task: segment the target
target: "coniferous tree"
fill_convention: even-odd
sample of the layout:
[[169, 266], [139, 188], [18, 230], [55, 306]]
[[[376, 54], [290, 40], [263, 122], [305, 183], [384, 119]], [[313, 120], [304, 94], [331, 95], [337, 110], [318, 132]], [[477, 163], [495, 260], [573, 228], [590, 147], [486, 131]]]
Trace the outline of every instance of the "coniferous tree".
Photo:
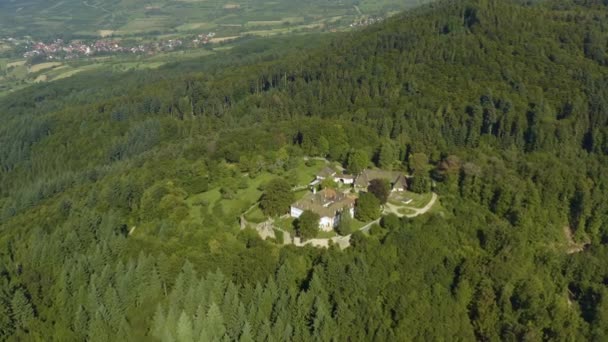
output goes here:
[[223, 339], [226, 331], [223, 318], [219, 308], [216, 303], [212, 303], [207, 313], [205, 322], [204, 327], [205, 335], [209, 337], [211, 341], [212, 340], [218, 340]]
[[11, 317], [10, 310], [10, 306], [8, 305], [0, 298], [2, 305], [0, 305], [0, 335], [7, 336], [11, 335], [14, 329], [14, 325]]
[[194, 341], [193, 335], [193, 331], [192, 322], [190, 318], [184, 311], [182, 311], [178, 320], [177, 327], [177, 331], [176, 335], [178, 340], [186, 342]]
[[26, 330], [28, 329], [30, 323], [34, 318], [34, 311], [32, 306], [29, 300], [25, 295], [22, 289], [17, 289], [13, 295], [11, 302], [12, 317], [17, 327]]
[[394, 148], [391, 142], [384, 142], [381, 146], [378, 152], [377, 161], [377, 166], [383, 169], [391, 170], [396, 160], [396, 153]]
[[249, 322], [245, 322], [243, 328], [239, 337], [239, 342], [252, 342], [254, 341], [251, 330], [251, 326], [250, 326]]
[[368, 166], [369, 161], [369, 157], [365, 151], [361, 150], [356, 150], [349, 153], [347, 164], [347, 169], [351, 174], [355, 175], [359, 174], [362, 170]]

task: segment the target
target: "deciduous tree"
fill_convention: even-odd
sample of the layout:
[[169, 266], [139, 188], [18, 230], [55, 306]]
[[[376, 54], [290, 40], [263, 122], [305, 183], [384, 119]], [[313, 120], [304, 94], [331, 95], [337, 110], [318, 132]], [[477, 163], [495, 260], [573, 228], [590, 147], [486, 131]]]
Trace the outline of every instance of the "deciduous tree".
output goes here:
[[355, 150], [350, 153], [348, 157], [347, 164], [347, 169], [351, 174], [356, 175], [360, 173], [364, 169], [368, 166], [369, 162], [369, 156], [365, 151], [361, 150]]
[[375, 196], [379, 200], [381, 204], [385, 204], [387, 202], [391, 192], [391, 186], [390, 182], [386, 179], [374, 179], [371, 180], [367, 190]]
[[269, 216], [277, 216], [286, 212], [293, 201], [294, 197], [289, 184], [287, 181], [281, 178], [276, 178], [268, 183], [260, 201], [260, 207], [265, 214]]
[[318, 214], [313, 212], [309, 210], [305, 210], [301, 215], [296, 221], [296, 227], [298, 235], [304, 240], [309, 239], [315, 237], [319, 229], [319, 222], [320, 218]]
[[374, 220], [378, 218], [381, 213], [380, 202], [375, 195], [368, 192], [362, 192], [359, 197], [356, 203], [355, 213], [355, 217], [359, 220], [364, 222]]

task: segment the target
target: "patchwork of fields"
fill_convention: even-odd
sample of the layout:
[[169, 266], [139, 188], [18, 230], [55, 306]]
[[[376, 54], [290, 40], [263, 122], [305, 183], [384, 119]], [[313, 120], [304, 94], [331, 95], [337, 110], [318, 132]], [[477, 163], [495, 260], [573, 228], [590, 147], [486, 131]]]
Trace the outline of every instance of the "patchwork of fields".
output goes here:
[[58, 62], [48, 62], [32, 65], [27, 65], [25, 60], [13, 61], [6, 59], [0, 59], [0, 97], [9, 93], [26, 87], [34, 83], [47, 82], [63, 79], [77, 74], [83, 72], [99, 70], [107, 70], [113, 72], [121, 72], [131, 70], [157, 68], [169, 62], [174, 61], [178, 58], [191, 58], [204, 56], [213, 53], [207, 50], [196, 50], [194, 51], [181, 51], [145, 58], [131, 56], [120, 58], [104, 58], [92, 59], [84, 61]]
[[276, 1], [258, 0], [247, 1], [241, 0], [116, 0], [112, 1], [90, 0], [22, 0], [23, 1], [0, 1], [0, 36], [21, 35], [28, 35], [40, 37], [66, 35], [99, 37], [112, 35], [117, 36], [131, 36], [145, 34], [163, 34], [207, 30], [220, 31], [227, 27], [237, 27], [239, 35], [251, 30], [266, 30], [275, 28], [311, 26], [318, 27], [341, 24], [345, 26], [364, 15], [381, 15], [429, 2], [429, 0], [356, 0], [302, 1], [280, 0]]
[[[118, 0], [34, 0], [0, 1], [0, 96], [35, 83], [59, 80], [82, 72], [98, 70], [119, 71], [147, 68], [157, 68], [168, 62], [174, 62], [178, 59], [201, 56], [214, 53], [208, 49], [198, 49], [161, 53], [155, 56], [115, 56], [103, 58], [88, 58], [78, 61], [44, 59], [33, 62], [24, 59], [23, 41], [51, 41], [60, 38], [66, 41], [107, 38], [143, 44], [160, 40], [181, 39], [188, 41], [202, 34], [214, 32], [208, 42], [216, 44], [212, 50], [219, 51], [232, 48], [238, 38], [249, 36], [265, 37], [347, 29], [354, 23], [372, 17], [386, 17], [391, 13], [428, 2], [433, 0], [315, 0], [303, 1], [281, 0]], [[20, 43], [9, 43], [15, 36]]]

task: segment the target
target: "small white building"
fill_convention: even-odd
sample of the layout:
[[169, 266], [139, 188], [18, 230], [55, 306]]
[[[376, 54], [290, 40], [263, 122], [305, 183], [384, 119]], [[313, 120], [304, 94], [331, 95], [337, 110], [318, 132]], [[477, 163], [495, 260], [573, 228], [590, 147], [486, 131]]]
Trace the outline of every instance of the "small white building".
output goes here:
[[337, 174], [333, 176], [336, 183], [341, 183], [346, 185], [350, 185], [354, 184], [355, 180], [355, 177], [351, 175], [343, 174]]
[[290, 216], [294, 218], [299, 218], [305, 210], [298, 208], [293, 205], [292, 204], [290, 211]]

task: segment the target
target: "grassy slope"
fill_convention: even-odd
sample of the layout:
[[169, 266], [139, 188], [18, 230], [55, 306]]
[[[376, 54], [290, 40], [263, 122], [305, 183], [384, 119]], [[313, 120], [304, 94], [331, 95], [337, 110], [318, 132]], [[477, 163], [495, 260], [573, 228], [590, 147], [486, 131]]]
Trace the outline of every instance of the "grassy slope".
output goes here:
[[[252, 179], [246, 177], [247, 184], [247, 188], [238, 190], [232, 199], [223, 199], [219, 187], [199, 194], [194, 195], [188, 198], [187, 202], [190, 208], [190, 215], [194, 218], [200, 218], [200, 211], [203, 206], [207, 204], [207, 210], [211, 211], [213, 207], [219, 204], [226, 215], [237, 216], [244, 212], [257, 202], [263, 193], [258, 188], [278, 176], [264, 172]], [[299, 166], [295, 170], [295, 178], [298, 185], [306, 185], [314, 176], [325, 164], [320, 161], [316, 161], [312, 166], [306, 166], [302, 160]], [[266, 218], [257, 207], [248, 212], [246, 218], [253, 222], [261, 222]], [[296, 192], [296, 197], [301, 196], [307, 191]]]

